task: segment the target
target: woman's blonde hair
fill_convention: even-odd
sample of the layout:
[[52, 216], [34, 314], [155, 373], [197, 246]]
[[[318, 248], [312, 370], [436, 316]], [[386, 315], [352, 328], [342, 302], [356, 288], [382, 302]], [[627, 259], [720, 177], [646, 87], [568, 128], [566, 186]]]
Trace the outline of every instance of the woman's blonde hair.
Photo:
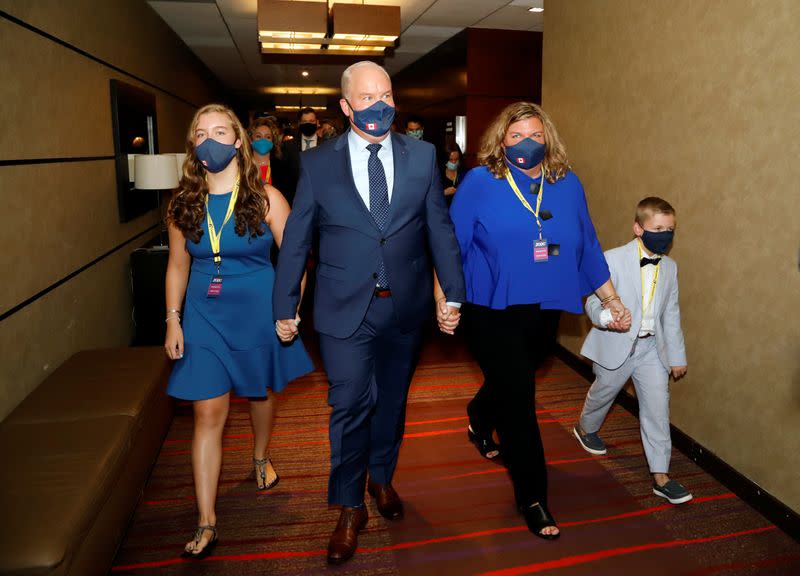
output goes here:
[[264, 219], [270, 206], [260, 177], [259, 169], [254, 160], [247, 133], [233, 111], [222, 104], [207, 104], [196, 112], [189, 127], [186, 140], [186, 155], [182, 169], [182, 176], [178, 186], [170, 201], [167, 212], [167, 220], [181, 230], [185, 237], [197, 243], [203, 235], [202, 222], [205, 217], [205, 200], [208, 194], [205, 169], [197, 158], [195, 151], [195, 133], [200, 117], [208, 113], [216, 112], [227, 116], [237, 139], [241, 141], [241, 145], [237, 150], [236, 158], [238, 162], [240, 178], [240, 187], [234, 210], [235, 218], [235, 232], [241, 237], [247, 233], [251, 238], [265, 234]]
[[252, 120], [248, 128], [248, 134], [252, 142], [254, 132], [260, 127], [265, 125], [270, 131], [272, 137], [274, 156], [280, 160], [283, 156], [282, 152], [281, 137], [276, 123], [270, 119], [265, 117], [260, 117]]
[[503, 178], [508, 168], [502, 144], [510, 125], [516, 122], [532, 118], [537, 118], [543, 123], [546, 148], [545, 156], [542, 163], [544, 174], [549, 183], [553, 183], [565, 176], [570, 167], [567, 160], [566, 150], [551, 119], [537, 104], [526, 102], [516, 102], [503, 109], [487, 128], [482, 137], [478, 159], [480, 165], [486, 166], [496, 178]]

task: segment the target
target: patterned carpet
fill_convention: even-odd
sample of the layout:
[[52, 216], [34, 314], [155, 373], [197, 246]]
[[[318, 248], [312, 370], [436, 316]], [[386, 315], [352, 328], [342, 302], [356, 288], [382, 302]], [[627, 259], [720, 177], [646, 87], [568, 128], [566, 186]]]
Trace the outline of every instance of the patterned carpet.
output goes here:
[[481, 382], [481, 374], [459, 341], [432, 334], [426, 345], [410, 391], [406, 435], [394, 484], [406, 503], [406, 518], [393, 524], [382, 519], [368, 499], [370, 518], [356, 557], [344, 566], [332, 568], [325, 564], [325, 547], [339, 513], [326, 505], [328, 463], [326, 381], [322, 370], [295, 382], [282, 394], [271, 452], [282, 481], [263, 496], [256, 493], [250, 462], [252, 441], [246, 402], [235, 398], [225, 433], [223, 468], [217, 508], [220, 543], [213, 555], [199, 563], [177, 557], [196, 520], [189, 452], [192, 422], [190, 405], [180, 405], [145, 492], [114, 565], [112, 574], [260, 575], [389, 574], [418, 576], [550, 574], [571, 575], [800, 575], [800, 546], [677, 451], [673, 457], [672, 474], [696, 495], [692, 502], [677, 508], [652, 495], [635, 417], [615, 405], [602, 432], [610, 451], [606, 457], [590, 456], [581, 449], [570, 433], [589, 384], [557, 359], [545, 364], [537, 380], [537, 407], [550, 471], [551, 509], [564, 533], [559, 541], [547, 542], [530, 535], [515, 508], [509, 479], [502, 466], [482, 459], [466, 438], [465, 405]]

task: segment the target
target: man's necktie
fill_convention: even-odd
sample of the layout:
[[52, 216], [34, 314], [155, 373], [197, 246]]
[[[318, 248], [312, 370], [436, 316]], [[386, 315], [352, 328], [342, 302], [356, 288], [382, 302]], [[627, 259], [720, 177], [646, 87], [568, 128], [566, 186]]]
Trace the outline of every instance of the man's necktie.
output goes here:
[[[367, 146], [370, 156], [368, 160], [369, 195], [370, 211], [378, 228], [383, 231], [388, 220], [389, 214], [389, 206], [388, 187], [384, 168], [378, 156], [378, 152], [381, 148], [380, 144], [374, 143]], [[383, 288], [388, 288], [388, 277], [381, 257], [378, 273], [377, 285]]]
[[304, 151], [309, 149], [310, 147], [311, 149], [312, 141], [311, 139], [310, 139], [303, 139], [303, 149]]
[[651, 259], [649, 258], [643, 257], [640, 261], [640, 267], [643, 267], [649, 264], [657, 265], [660, 262], [661, 258], [659, 257]]

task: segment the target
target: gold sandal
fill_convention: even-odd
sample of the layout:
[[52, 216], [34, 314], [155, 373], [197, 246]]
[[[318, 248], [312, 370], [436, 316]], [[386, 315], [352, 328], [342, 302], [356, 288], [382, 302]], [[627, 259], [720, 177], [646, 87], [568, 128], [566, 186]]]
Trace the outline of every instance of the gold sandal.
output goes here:
[[[280, 479], [280, 477], [275, 470], [275, 479], [268, 484], [266, 482], [266, 466], [268, 462], [272, 467], [271, 459], [268, 457], [261, 459], [253, 458], [253, 463], [257, 468], [256, 479], [257, 491], [265, 491], [269, 490], [277, 485]], [[273, 470], [274, 472], [274, 465]]]

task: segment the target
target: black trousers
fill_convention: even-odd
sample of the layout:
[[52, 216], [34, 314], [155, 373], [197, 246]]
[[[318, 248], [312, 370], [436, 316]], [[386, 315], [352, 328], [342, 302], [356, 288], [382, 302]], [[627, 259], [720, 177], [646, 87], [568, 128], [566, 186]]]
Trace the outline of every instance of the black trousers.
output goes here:
[[544, 452], [534, 403], [536, 370], [552, 351], [561, 311], [541, 310], [539, 305], [516, 305], [500, 310], [466, 303], [463, 310], [465, 331], [470, 348], [484, 375], [484, 383], [467, 407], [470, 424], [478, 435], [490, 435], [496, 428], [500, 441], [502, 458], [509, 471], [514, 487], [516, 502], [519, 507], [525, 507], [535, 502], [547, 503], [547, 475]]

